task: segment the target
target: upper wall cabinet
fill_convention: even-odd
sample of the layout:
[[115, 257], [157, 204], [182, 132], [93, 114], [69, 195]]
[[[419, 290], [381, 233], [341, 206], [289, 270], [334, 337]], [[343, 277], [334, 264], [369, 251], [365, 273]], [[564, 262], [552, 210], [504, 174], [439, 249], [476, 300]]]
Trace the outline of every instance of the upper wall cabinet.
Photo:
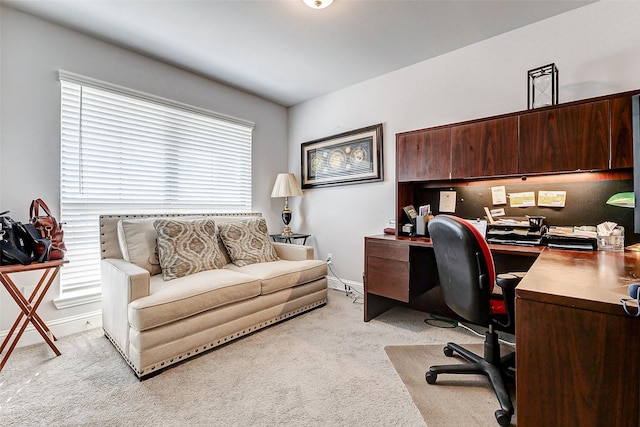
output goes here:
[[609, 164], [609, 103], [606, 99], [601, 101], [558, 108], [546, 109], [542, 111], [523, 114], [520, 117], [519, 157], [520, 165], [519, 172], [524, 174], [584, 170], [600, 170], [607, 169]]
[[611, 168], [613, 169], [633, 167], [633, 141], [632, 96], [615, 97], [610, 100], [610, 110], [611, 116], [610, 120], [611, 126]]
[[398, 135], [396, 142], [396, 164], [397, 178], [399, 182], [404, 182], [430, 180], [444, 180], [450, 178], [451, 158], [450, 128], [437, 129], [421, 131]]
[[480, 121], [451, 128], [452, 164], [452, 170], [451, 177], [454, 179], [472, 177], [482, 177], [512, 175], [518, 173], [518, 120], [516, 116]]
[[640, 108], [640, 90], [636, 90], [548, 107], [396, 134], [396, 174], [398, 182], [418, 182], [510, 176], [629, 168], [633, 168], [633, 137], [635, 127], [640, 126], [640, 119], [636, 110]]

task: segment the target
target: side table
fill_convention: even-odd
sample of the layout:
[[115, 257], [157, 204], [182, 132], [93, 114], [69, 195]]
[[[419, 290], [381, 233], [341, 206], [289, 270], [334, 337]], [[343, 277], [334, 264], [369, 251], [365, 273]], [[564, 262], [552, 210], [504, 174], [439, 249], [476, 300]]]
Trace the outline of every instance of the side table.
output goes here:
[[[52, 341], [58, 340], [37, 313], [38, 308], [48, 290], [63, 264], [69, 262], [63, 259], [50, 261], [42, 263], [33, 263], [29, 265], [14, 265], [0, 266], [0, 280], [9, 294], [19, 307], [21, 311], [0, 347], [0, 354], [8, 347], [7, 351], [0, 363], [0, 371], [1, 371], [29, 323], [33, 325], [57, 356], [61, 353]], [[41, 277], [28, 299], [23, 295], [10, 277], [11, 274], [37, 270], [42, 270]]]
[[311, 235], [307, 234], [303, 234], [295, 233], [289, 236], [285, 236], [281, 234], [270, 234], [270, 236], [274, 242], [295, 243], [299, 240], [301, 240], [301, 245], [305, 245], [308, 237]]

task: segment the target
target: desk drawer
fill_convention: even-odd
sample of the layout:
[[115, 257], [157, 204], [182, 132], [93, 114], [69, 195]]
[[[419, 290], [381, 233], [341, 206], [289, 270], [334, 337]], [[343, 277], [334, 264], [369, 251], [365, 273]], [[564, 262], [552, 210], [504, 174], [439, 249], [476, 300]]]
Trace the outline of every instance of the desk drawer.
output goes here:
[[374, 241], [369, 240], [366, 244], [365, 250], [367, 257], [371, 256], [394, 260], [408, 262], [409, 260], [409, 245], [392, 242]]
[[385, 297], [404, 302], [409, 302], [409, 262], [404, 262], [391, 259], [372, 256], [367, 256], [365, 292]]

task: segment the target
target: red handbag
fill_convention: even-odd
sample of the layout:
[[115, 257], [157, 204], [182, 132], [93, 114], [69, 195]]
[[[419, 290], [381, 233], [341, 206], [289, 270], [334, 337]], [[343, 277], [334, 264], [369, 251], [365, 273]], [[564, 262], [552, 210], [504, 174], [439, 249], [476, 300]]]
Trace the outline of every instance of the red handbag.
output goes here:
[[[51, 248], [49, 256], [49, 260], [63, 259], [66, 251], [66, 247], [64, 243], [64, 233], [61, 225], [51, 213], [49, 208], [43, 200], [39, 198], [31, 202], [29, 213], [30, 220], [44, 239], [49, 239], [51, 242]], [[43, 214], [41, 215], [41, 209]]]

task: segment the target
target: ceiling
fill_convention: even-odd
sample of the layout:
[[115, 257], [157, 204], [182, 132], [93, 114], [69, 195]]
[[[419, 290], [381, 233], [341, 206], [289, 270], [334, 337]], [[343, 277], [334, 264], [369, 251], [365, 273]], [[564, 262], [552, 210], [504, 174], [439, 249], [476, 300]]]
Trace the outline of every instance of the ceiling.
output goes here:
[[498, 1], [426, 0], [335, 0], [330, 7], [320, 10], [309, 9], [301, 0], [1, 0], [4, 5], [38, 16], [191, 71], [285, 106], [290, 106], [419, 62], [585, 5], [592, 1], [502, 0]]

